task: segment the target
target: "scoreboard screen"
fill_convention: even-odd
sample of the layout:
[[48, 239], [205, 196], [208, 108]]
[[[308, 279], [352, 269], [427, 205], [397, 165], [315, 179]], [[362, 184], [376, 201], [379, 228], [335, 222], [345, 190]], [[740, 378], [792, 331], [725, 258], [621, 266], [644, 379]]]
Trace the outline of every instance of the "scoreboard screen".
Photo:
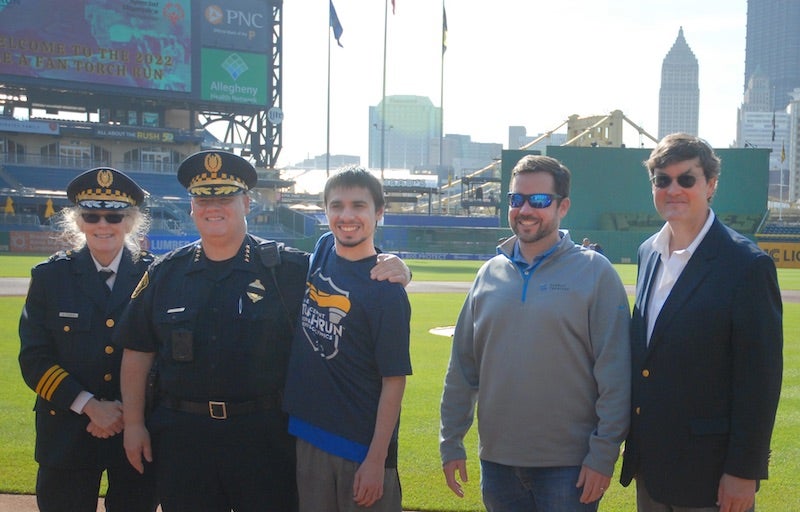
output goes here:
[[0, 84], [48, 87], [69, 91], [88, 91], [108, 94], [182, 101], [192, 103], [264, 107], [270, 97], [269, 67], [272, 50], [272, 5], [268, 0], [73, 0], [8, 0], [0, 3]]

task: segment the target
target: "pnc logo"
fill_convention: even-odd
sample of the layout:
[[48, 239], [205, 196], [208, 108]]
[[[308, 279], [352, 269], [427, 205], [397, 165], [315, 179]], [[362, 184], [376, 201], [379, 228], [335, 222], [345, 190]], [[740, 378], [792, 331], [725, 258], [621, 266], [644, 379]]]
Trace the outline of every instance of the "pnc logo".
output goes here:
[[258, 28], [261, 29], [265, 28], [264, 14], [257, 12], [250, 12], [231, 9], [224, 9], [218, 5], [211, 5], [207, 6], [204, 12], [204, 16], [209, 23], [213, 25], [217, 25], [224, 24], [236, 27], [248, 29]]
[[224, 16], [222, 9], [216, 5], [209, 5], [205, 10], [204, 14], [207, 21], [213, 25], [218, 25], [223, 22]]

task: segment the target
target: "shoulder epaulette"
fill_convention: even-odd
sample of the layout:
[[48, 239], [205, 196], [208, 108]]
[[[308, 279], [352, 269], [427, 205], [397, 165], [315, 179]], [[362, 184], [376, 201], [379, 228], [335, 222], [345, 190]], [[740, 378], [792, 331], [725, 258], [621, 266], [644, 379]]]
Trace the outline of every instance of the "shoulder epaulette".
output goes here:
[[295, 264], [303, 266], [308, 266], [309, 257], [309, 253], [293, 247], [282, 246], [281, 253], [284, 261]]
[[182, 257], [191, 254], [196, 250], [197, 246], [200, 242], [196, 241], [177, 248], [160, 257], [159, 259], [159, 263], [173, 259]]
[[152, 253], [148, 251], [144, 250], [142, 250], [139, 254], [139, 260], [148, 264], [152, 263], [156, 258], [156, 256]]
[[70, 250], [62, 250], [53, 254], [46, 260], [39, 263], [35, 265], [35, 267], [59, 261], [68, 261], [72, 259], [74, 251]]

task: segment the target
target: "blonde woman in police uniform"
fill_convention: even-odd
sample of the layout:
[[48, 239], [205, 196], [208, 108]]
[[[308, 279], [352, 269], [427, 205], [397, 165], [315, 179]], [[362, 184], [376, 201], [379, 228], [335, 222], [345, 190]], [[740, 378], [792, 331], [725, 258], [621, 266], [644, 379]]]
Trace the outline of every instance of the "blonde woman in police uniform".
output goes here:
[[111, 344], [111, 334], [137, 283], [154, 258], [139, 247], [139, 240], [148, 226], [147, 218], [139, 209], [145, 194], [137, 184], [123, 173], [111, 168], [98, 168], [84, 172], [71, 181], [67, 188], [67, 196], [75, 205], [59, 213], [60, 239], [73, 249], [58, 252], [32, 269], [30, 287], [19, 325], [21, 345], [19, 360], [24, 381], [36, 392], [36, 459], [39, 464], [36, 489], [38, 507], [43, 512], [96, 512], [102, 471], [107, 471], [108, 485], [105, 506], [108, 511], [150, 512], [157, 508], [152, 473], [138, 474], [127, 461], [122, 444], [123, 421], [119, 381], [119, 373], [122, 351]]

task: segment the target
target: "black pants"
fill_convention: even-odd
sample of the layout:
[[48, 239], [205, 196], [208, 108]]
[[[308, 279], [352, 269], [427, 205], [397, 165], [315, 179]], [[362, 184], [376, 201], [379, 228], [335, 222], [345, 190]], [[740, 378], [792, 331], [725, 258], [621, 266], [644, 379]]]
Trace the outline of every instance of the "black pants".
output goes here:
[[285, 416], [279, 410], [260, 412], [221, 420], [158, 407], [150, 420], [150, 431], [154, 444], [154, 459], [159, 500], [164, 512], [289, 512], [297, 510], [294, 439], [287, 433]]
[[[38, 472], [36, 490], [38, 506], [41, 512], [96, 512], [97, 508], [102, 469], [58, 469], [40, 466]], [[152, 470], [141, 475], [126, 462], [118, 468], [107, 468], [108, 487], [105, 503], [106, 511], [111, 512], [154, 512], [158, 506], [155, 494], [155, 480]]]

